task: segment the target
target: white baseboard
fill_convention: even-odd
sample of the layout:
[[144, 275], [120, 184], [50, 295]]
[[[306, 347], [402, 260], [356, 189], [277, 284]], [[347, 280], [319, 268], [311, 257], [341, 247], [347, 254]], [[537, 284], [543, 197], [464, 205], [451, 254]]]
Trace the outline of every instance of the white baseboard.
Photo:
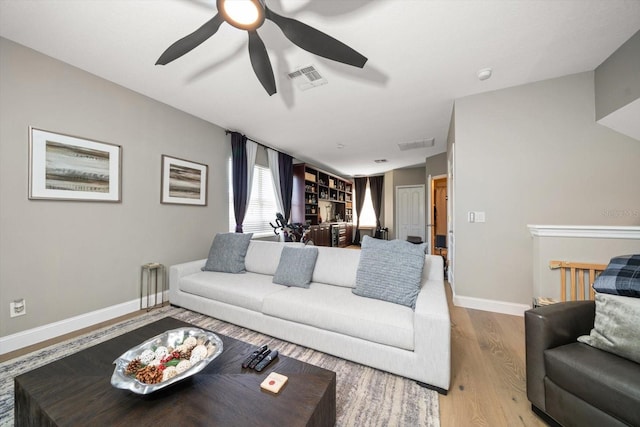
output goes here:
[[525, 311], [531, 308], [529, 305], [493, 300], [472, 297], [460, 296], [454, 296], [453, 301], [456, 306], [467, 308], [499, 313], [520, 316], [524, 316]]
[[[69, 333], [140, 310], [141, 304], [140, 298], [130, 301], [83, 314], [59, 321], [20, 332], [0, 338], [0, 354], [4, 354], [32, 345]], [[159, 292], [154, 299], [152, 294], [150, 304], [155, 304], [155, 301], [161, 301]], [[146, 308], [146, 297], [143, 301], [142, 308]]]

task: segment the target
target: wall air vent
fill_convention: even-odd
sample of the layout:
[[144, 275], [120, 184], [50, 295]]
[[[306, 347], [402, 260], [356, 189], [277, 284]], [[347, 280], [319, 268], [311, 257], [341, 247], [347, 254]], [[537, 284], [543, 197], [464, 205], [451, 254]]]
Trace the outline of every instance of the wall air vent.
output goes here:
[[310, 65], [305, 67], [301, 67], [294, 71], [288, 74], [289, 79], [292, 80], [299, 89], [304, 91], [318, 86], [324, 85], [328, 83], [326, 79], [321, 75], [313, 65]]
[[433, 147], [435, 142], [435, 138], [429, 138], [431, 139], [426, 139], [418, 141], [405, 143], [399, 143], [398, 146], [400, 151], [404, 151], [418, 149], [422, 148]]

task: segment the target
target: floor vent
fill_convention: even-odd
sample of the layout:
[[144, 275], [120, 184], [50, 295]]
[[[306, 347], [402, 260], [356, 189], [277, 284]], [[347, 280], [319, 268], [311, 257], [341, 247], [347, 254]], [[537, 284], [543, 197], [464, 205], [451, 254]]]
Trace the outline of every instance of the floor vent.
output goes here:
[[326, 79], [321, 75], [313, 65], [309, 65], [311, 66], [302, 67], [288, 74], [289, 79], [293, 81], [300, 90], [307, 90], [319, 86], [324, 85], [328, 83]]

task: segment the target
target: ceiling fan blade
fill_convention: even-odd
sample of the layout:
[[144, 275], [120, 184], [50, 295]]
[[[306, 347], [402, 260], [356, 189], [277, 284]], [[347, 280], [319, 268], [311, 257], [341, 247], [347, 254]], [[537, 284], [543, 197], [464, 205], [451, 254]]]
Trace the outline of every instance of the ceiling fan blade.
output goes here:
[[216, 14], [213, 18], [208, 21], [195, 31], [172, 44], [160, 57], [157, 61], [155, 65], [165, 65], [182, 56], [198, 46], [217, 32], [217, 31], [224, 20], [220, 14]]
[[265, 6], [265, 17], [280, 27], [286, 37], [292, 42], [301, 48], [314, 54], [320, 56], [339, 62], [361, 68], [364, 66], [368, 59], [353, 49], [334, 38], [316, 29], [296, 20], [276, 14]]
[[258, 79], [270, 96], [276, 93], [276, 87], [275, 80], [270, 60], [263, 42], [255, 30], [248, 31], [249, 39], [249, 54], [251, 63], [254, 71]]

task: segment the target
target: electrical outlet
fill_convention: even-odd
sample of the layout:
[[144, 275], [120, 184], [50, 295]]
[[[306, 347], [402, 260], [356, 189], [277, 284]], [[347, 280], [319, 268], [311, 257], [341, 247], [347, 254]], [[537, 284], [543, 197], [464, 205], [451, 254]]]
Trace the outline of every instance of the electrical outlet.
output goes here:
[[10, 317], [14, 317], [21, 316], [26, 314], [26, 302], [24, 298], [20, 299], [18, 299], [11, 302], [10, 305]]

